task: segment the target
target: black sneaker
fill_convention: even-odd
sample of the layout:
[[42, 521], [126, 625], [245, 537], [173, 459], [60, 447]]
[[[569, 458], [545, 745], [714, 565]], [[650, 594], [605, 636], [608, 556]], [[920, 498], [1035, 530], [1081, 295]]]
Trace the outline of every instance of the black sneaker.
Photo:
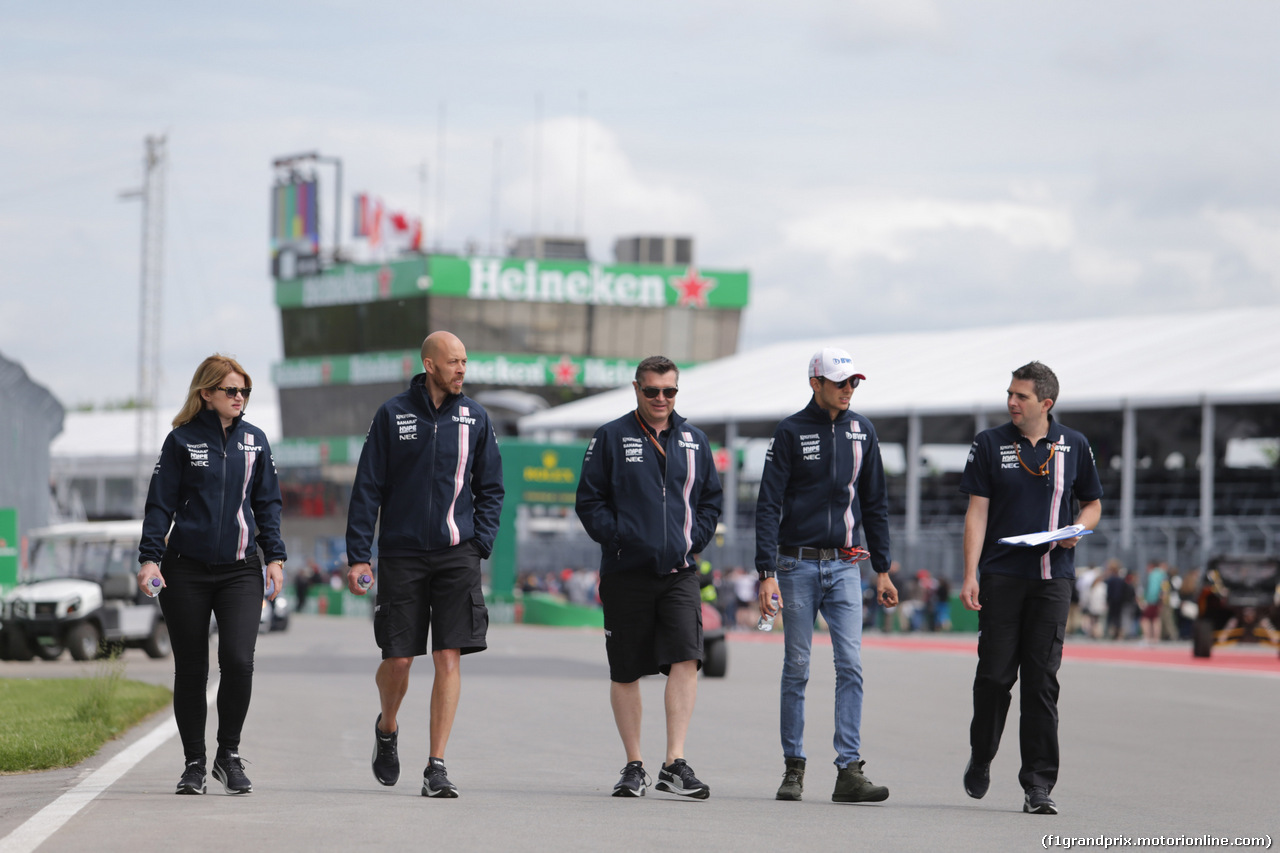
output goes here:
[[1032, 787], [1025, 792], [1023, 812], [1034, 814], [1058, 814], [1056, 803], [1050, 798], [1048, 790], [1042, 787]]
[[656, 786], [657, 790], [697, 799], [707, 799], [710, 793], [709, 787], [697, 779], [691, 768], [682, 757], [661, 768]]
[[458, 789], [447, 778], [445, 765], [442, 759], [432, 757], [424, 771], [424, 776], [421, 794], [426, 797], [445, 798], [458, 798]]
[[964, 771], [963, 781], [965, 793], [972, 798], [981, 799], [987, 793], [990, 782], [990, 762], [977, 762], [971, 757]]
[[177, 785], [175, 793], [185, 795], [202, 795], [206, 793], [206, 776], [205, 761], [201, 759], [187, 761], [182, 775]]
[[621, 779], [614, 785], [612, 797], [641, 797], [645, 795], [647, 789], [652, 783], [652, 779], [644, 769], [641, 760], [628, 762], [621, 771]]
[[240, 755], [236, 752], [219, 747], [212, 769], [212, 776], [225, 787], [226, 794], [239, 794], [252, 792], [252, 784], [244, 773], [243, 760]]
[[380, 728], [381, 713], [375, 723], [375, 746], [372, 758], [372, 768], [375, 779], [384, 786], [393, 786], [397, 783], [400, 773], [400, 766], [397, 747], [398, 731], [387, 733], [382, 732]]

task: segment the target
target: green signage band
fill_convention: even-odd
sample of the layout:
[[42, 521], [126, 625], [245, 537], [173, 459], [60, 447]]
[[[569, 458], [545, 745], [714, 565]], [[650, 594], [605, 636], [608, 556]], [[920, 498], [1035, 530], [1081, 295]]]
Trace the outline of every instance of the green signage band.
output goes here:
[[662, 308], [741, 309], [748, 304], [750, 275], [746, 272], [646, 265], [607, 266], [590, 262], [443, 256], [429, 256], [369, 265], [342, 265], [314, 276], [276, 281], [276, 304], [282, 308], [311, 307], [401, 299], [426, 295], [483, 300]]
[[[572, 356], [471, 352], [468, 356], [466, 383], [523, 387], [549, 387], [614, 388], [631, 382], [639, 362], [631, 360]], [[404, 382], [423, 370], [418, 349], [352, 355], [286, 360], [273, 366], [273, 379], [278, 388], [294, 388], [398, 382]], [[691, 361], [680, 366], [692, 366]]]
[[425, 258], [420, 257], [379, 264], [338, 266], [317, 275], [295, 279], [277, 280], [276, 285], [276, 303], [280, 308], [314, 307], [347, 304], [355, 304], [422, 296], [430, 285]]
[[16, 585], [19, 578], [19, 546], [17, 508], [0, 508], [0, 591], [6, 590]]

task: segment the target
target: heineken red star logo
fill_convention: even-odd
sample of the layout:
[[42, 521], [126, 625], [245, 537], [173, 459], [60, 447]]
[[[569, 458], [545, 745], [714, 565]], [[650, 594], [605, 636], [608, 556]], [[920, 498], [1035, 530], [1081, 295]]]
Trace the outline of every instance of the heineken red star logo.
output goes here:
[[391, 291], [391, 284], [394, 276], [391, 268], [387, 266], [383, 266], [378, 270], [377, 275], [380, 296], [384, 299], [389, 298]]
[[671, 285], [676, 291], [678, 296], [677, 305], [701, 308], [708, 308], [708, 295], [717, 285], [716, 279], [702, 278], [695, 267], [689, 266], [684, 276], [671, 279]]
[[577, 376], [580, 370], [579, 366], [571, 361], [568, 356], [562, 356], [559, 362], [551, 367], [557, 385], [570, 385], [575, 384]]

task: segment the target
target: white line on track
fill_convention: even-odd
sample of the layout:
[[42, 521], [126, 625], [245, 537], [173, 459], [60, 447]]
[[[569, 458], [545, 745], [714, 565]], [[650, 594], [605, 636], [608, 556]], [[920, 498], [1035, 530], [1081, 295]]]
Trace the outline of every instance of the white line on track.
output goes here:
[[[174, 717], [170, 714], [150, 732], [115, 756], [100, 768], [38, 812], [0, 841], [0, 853], [31, 853], [47, 840], [76, 814], [157, 748], [178, 733]], [[208, 688], [206, 700], [210, 706], [214, 701], [218, 686], [216, 682]]]

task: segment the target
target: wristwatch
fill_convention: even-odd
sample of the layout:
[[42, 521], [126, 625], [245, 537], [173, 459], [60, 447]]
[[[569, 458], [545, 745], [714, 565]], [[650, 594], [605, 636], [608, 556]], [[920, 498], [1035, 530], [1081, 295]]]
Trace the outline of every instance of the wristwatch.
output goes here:
[[760, 580], [775, 578], [776, 576], [776, 570], [761, 570], [757, 572]]

